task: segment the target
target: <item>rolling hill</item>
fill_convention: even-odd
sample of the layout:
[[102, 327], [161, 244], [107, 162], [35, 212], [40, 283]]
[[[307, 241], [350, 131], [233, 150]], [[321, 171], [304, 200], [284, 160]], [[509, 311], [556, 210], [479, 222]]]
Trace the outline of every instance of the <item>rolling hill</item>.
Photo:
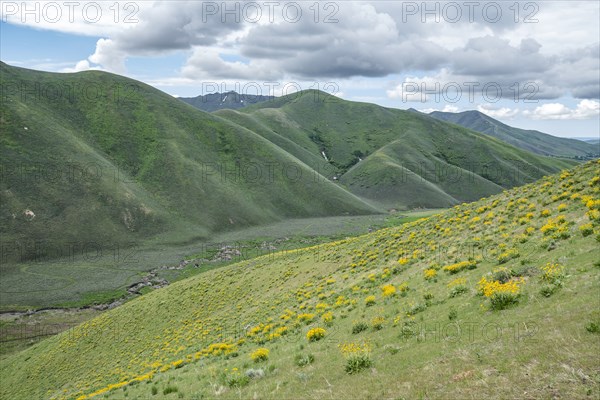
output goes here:
[[515, 147], [488, 136], [417, 113], [387, 108], [372, 104], [346, 101], [322, 92], [310, 90], [286, 96], [237, 110], [222, 110], [215, 113], [240, 125], [252, 127], [254, 131], [283, 148], [316, 170], [327, 172], [326, 176], [335, 178], [353, 193], [385, 209], [405, 209], [419, 207], [448, 207], [464, 201], [472, 201], [507, 188], [524, 184], [575, 164], [572, 160], [543, 157]]
[[164, 232], [178, 233], [183, 226], [197, 240], [214, 233], [291, 218], [377, 213], [375, 208], [318, 174], [303, 162], [253, 131], [211, 114], [205, 113], [147, 85], [115, 75], [95, 71], [73, 74], [57, 74], [33, 71], [1, 64], [1, 82], [3, 90], [1, 150], [3, 179], [0, 187], [2, 222], [0, 233], [4, 242], [55, 240], [59, 242], [86, 241], [125, 243], [138, 242]]
[[534, 130], [525, 130], [509, 126], [478, 111], [473, 110], [457, 113], [443, 112], [437, 111], [431, 112], [429, 115], [440, 120], [457, 124], [469, 129], [490, 135], [515, 146], [538, 154], [561, 157], [566, 157], [580, 159], [591, 159], [600, 156], [600, 147], [591, 143], [584, 143], [578, 140], [558, 137], [547, 134]]
[[13, 399], [166, 398], [438, 398], [596, 398], [600, 395], [599, 348], [600, 318], [598, 243], [600, 236], [600, 190], [599, 161], [595, 161], [470, 204], [461, 204], [443, 213], [405, 225], [302, 250], [272, 254], [208, 272], [141, 297], [70, 330], [0, 361], [0, 397]]

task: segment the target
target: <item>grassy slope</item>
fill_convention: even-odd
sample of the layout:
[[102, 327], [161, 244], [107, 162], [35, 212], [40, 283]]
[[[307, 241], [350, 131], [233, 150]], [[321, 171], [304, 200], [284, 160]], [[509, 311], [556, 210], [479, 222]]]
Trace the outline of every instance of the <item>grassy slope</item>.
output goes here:
[[[306, 165], [277, 146], [251, 131], [215, 116], [202, 112], [144, 84], [106, 73], [53, 74], [20, 69], [1, 64], [1, 82], [7, 89], [24, 84], [28, 89], [40, 84], [42, 95], [28, 94], [25, 98], [16, 90], [6, 90], [3, 98], [1, 163], [9, 178], [2, 181], [2, 218], [7, 221], [1, 232], [4, 240], [91, 240], [133, 241], [170, 230], [177, 231], [182, 224], [196, 227], [196, 237], [205, 237], [212, 232], [271, 222], [291, 217], [324, 216], [375, 212], [372, 207], [317, 174]], [[99, 179], [83, 178], [67, 179], [68, 163], [86, 167], [98, 167], [102, 174]], [[31, 173], [22, 176], [14, 170], [15, 166], [48, 172], [50, 166], [56, 166], [60, 174], [57, 180]], [[73, 102], [66, 93], [54, 100], [50, 88], [76, 87]], [[30, 221], [23, 215], [25, 209], [32, 209], [37, 217]], [[236, 165], [242, 173], [236, 175]], [[103, 95], [95, 95], [97, 88]]]
[[525, 130], [509, 126], [498, 121], [478, 111], [467, 111], [459, 113], [435, 112], [429, 114], [433, 117], [445, 121], [454, 123], [470, 129], [490, 135], [525, 150], [544, 155], [550, 155], [562, 157], [580, 157], [584, 158], [593, 157], [597, 157], [599, 153], [599, 147], [591, 144], [583, 143], [579, 140], [557, 137], [533, 130]]
[[[14, 399], [37, 398], [71, 398], [102, 392], [110, 398], [151, 398], [154, 391], [161, 398], [248, 398], [405, 398], [502, 398], [525, 397], [597, 398], [600, 394], [599, 360], [600, 342], [590, 322], [600, 325], [598, 289], [598, 241], [600, 237], [600, 190], [597, 161], [472, 204], [464, 204], [427, 219], [322, 246], [250, 260], [192, 278], [139, 298], [69, 331], [42, 342], [3, 361], [0, 371], [2, 378], [1, 397]], [[523, 281], [517, 305], [502, 311], [490, 311], [489, 300], [477, 294], [476, 282], [499, 268]], [[337, 346], [341, 342], [370, 343], [373, 367], [353, 376], [344, 372], [345, 361]], [[549, 297], [541, 296], [541, 267], [555, 261], [567, 268], [562, 287]], [[248, 368], [263, 368], [265, 376], [236, 387], [235, 380]], [[450, 275], [441, 267], [470, 259], [476, 262], [476, 268]], [[254, 364], [248, 356], [260, 346], [270, 349], [269, 361]], [[448, 284], [456, 278], [463, 278], [466, 292], [451, 298]], [[327, 330], [324, 340], [307, 342], [307, 329], [317, 326]], [[314, 363], [303, 368], [296, 364], [295, 355], [314, 354]], [[370, 328], [356, 335], [350, 332], [357, 321], [365, 321]], [[394, 296], [383, 297], [381, 287], [389, 283], [398, 289]], [[300, 313], [315, 314], [312, 324], [297, 321]], [[438, 270], [435, 280], [424, 280], [424, 269]], [[377, 316], [385, 320], [380, 331], [370, 327]], [[269, 336], [279, 327], [288, 327], [287, 336]], [[321, 321], [322, 312], [333, 312], [332, 324]], [[579, 227], [592, 224], [592, 233], [585, 237]], [[232, 345], [224, 354], [213, 345], [219, 343]], [[367, 307], [365, 298], [375, 295], [375, 304]], [[258, 326], [258, 333], [250, 336], [248, 327]], [[400, 296], [401, 283], [406, 283], [409, 289]], [[564, 222], [551, 221], [563, 214]], [[448, 321], [453, 310], [457, 317]]]
[[[261, 128], [256, 132], [270, 139], [274, 136], [287, 143], [286, 150], [305, 161], [315, 169], [329, 171], [328, 176], [340, 175], [340, 182], [353, 192], [384, 208], [445, 207], [464, 201], [472, 201], [505, 188], [521, 185], [575, 164], [568, 160], [542, 157], [514, 147], [501, 141], [452, 124], [442, 123], [428, 116], [406, 111], [386, 108], [371, 104], [345, 101], [318, 91], [307, 91], [258, 104], [236, 111], [221, 111], [216, 114], [237, 122], [250, 123]], [[323, 165], [322, 150], [329, 159], [332, 165]]]

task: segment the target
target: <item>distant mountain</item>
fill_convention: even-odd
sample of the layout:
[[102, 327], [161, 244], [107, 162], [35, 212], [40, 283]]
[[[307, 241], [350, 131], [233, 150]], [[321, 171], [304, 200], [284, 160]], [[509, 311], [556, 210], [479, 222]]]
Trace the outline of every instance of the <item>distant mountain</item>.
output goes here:
[[574, 137], [573, 139], [579, 140], [590, 144], [599, 145], [600, 143], [600, 138], [596, 137]]
[[600, 156], [600, 151], [599, 147], [589, 143], [585, 143], [579, 140], [557, 137], [534, 130], [525, 130], [509, 126], [478, 111], [473, 110], [458, 113], [454, 113], [435, 111], [428, 115], [440, 120], [453, 123], [497, 138], [505, 142], [526, 150], [542, 155], [573, 158], [582, 160], [595, 158]]
[[225, 93], [216, 93], [204, 95], [200, 95], [196, 97], [189, 98], [181, 97], [179, 99], [199, 109], [207, 112], [211, 112], [223, 109], [239, 109], [254, 104], [266, 101], [273, 100], [274, 96], [253, 95], [247, 94], [240, 94], [234, 91], [230, 91]]

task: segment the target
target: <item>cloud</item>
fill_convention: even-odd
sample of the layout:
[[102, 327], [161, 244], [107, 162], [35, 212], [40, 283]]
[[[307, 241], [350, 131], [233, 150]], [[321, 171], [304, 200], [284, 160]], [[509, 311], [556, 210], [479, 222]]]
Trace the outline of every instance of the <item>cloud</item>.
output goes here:
[[487, 115], [494, 118], [511, 118], [519, 113], [519, 109], [512, 109], [507, 107], [503, 107], [497, 108], [490, 104], [485, 104], [481, 105], [478, 105], [477, 108], [478, 111]]
[[[457, 2], [462, 14], [457, 22], [448, 22], [448, 3], [394, 2], [348, 2], [312, 3], [289, 2], [277, 3], [271, 13], [262, 2], [257, 2], [260, 11], [256, 19], [245, 2], [199, 2], [162, 1], [154, 2], [119, 2], [120, 15], [116, 24], [113, 3], [100, 3], [103, 17], [96, 23], [90, 24], [78, 17], [72, 23], [64, 18], [57, 23], [26, 21], [25, 26], [100, 37], [87, 61], [109, 71], [127, 74], [127, 59], [134, 57], [152, 57], [184, 52], [188, 59], [173, 78], [188, 81], [223, 79], [345, 80], [353, 77], [368, 78], [407, 76], [431, 83], [457, 83], [465, 89], [464, 83], [495, 84], [502, 89], [502, 98], [537, 100], [558, 99], [568, 94], [581, 99], [599, 98], [600, 88], [599, 28], [597, 23], [600, 7], [590, 2], [576, 3], [569, 7], [553, 2], [541, 2], [535, 14], [538, 23], [524, 23], [523, 19], [532, 12], [519, 3], [520, 14], [516, 15], [513, 3], [500, 3], [502, 18], [491, 23], [481, 4], [475, 7], [472, 21], [465, 3]], [[292, 21], [284, 12], [286, 5], [301, 6], [300, 18]], [[10, 24], [22, 24], [19, 16], [2, 8], [3, 15]], [[134, 4], [134, 23], [123, 23], [127, 15], [126, 4]], [[388, 97], [402, 98], [404, 91], [396, 87], [388, 90]], [[424, 8], [438, 7], [438, 16], [427, 16]], [[45, 2], [27, 2], [27, 7], [32, 7]], [[415, 12], [407, 12], [407, 6], [417, 6]], [[420, 93], [410, 95], [420, 100]]]
[[575, 109], [572, 109], [560, 103], [549, 103], [537, 107], [532, 111], [524, 111], [523, 114], [531, 119], [542, 120], [578, 120], [594, 118], [600, 116], [600, 104], [598, 101], [590, 100], [581, 100]]
[[423, 109], [419, 109], [420, 112], [429, 114], [430, 113], [437, 111], [453, 113], [456, 113], [460, 111], [458, 107], [450, 105], [445, 105], [443, 109], [429, 108]]
[[60, 71], [68, 73], [86, 71], [92, 69], [101, 69], [97, 67], [94, 67], [96, 68], [91, 67], [89, 62], [87, 61], [89, 60], [82, 60], [78, 62], [77, 62], [75, 66], [74, 67], [70, 67], [64, 68]]

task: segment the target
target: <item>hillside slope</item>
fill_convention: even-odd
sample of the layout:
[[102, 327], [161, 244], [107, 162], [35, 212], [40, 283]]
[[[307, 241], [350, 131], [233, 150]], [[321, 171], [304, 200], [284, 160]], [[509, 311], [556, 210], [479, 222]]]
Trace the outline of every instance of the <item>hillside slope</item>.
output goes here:
[[451, 122], [476, 131], [490, 135], [515, 146], [538, 154], [583, 159], [588, 159], [600, 156], [600, 146], [589, 143], [584, 143], [578, 140], [557, 137], [534, 130], [525, 130], [509, 126], [478, 111], [473, 110], [457, 113], [434, 111], [428, 115], [443, 121]]
[[517, 398], [597, 398], [600, 394], [598, 266], [598, 242], [600, 238], [600, 161], [595, 161], [471, 204], [464, 204], [427, 219], [318, 247], [268, 255], [200, 275], [144, 296], [2, 361], [0, 397], [14, 399], [45, 398], [243, 398]]
[[76, 241], [93, 241], [121, 243], [137, 242], [163, 232], [178, 232], [183, 226], [197, 238], [206, 237], [212, 233], [291, 218], [373, 213], [377, 212], [373, 207], [317, 173], [299, 159], [252, 131], [216, 116], [199, 111], [168, 95], [142, 83], [111, 74], [93, 71], [74, 74], [58, 74], [32, 71], [1, 64], [1, 84], [3, 88], [1, 152], [3, 178], [0, 186], [2, 226], [0, 232], [5, 242], [55, 240], [65, 243]]
[[572, 160], [543, 157], [512, 146], [483, 134], [439, 121], [422, 114], [386, 108], [373, 104], [346, 101], [319, 91], [309, 90], [253, 105], [237, 111], [219, 111], [215, 114], [240, 124], [257, 126], [256, 132], [275, 142], [315, 169], [329, 172], [325, 176], [335, 177], [352, 192], [383, 208], [446, 207], [465, 201], [472, 201], [510, 187], [521, 185], [575, 164]]

